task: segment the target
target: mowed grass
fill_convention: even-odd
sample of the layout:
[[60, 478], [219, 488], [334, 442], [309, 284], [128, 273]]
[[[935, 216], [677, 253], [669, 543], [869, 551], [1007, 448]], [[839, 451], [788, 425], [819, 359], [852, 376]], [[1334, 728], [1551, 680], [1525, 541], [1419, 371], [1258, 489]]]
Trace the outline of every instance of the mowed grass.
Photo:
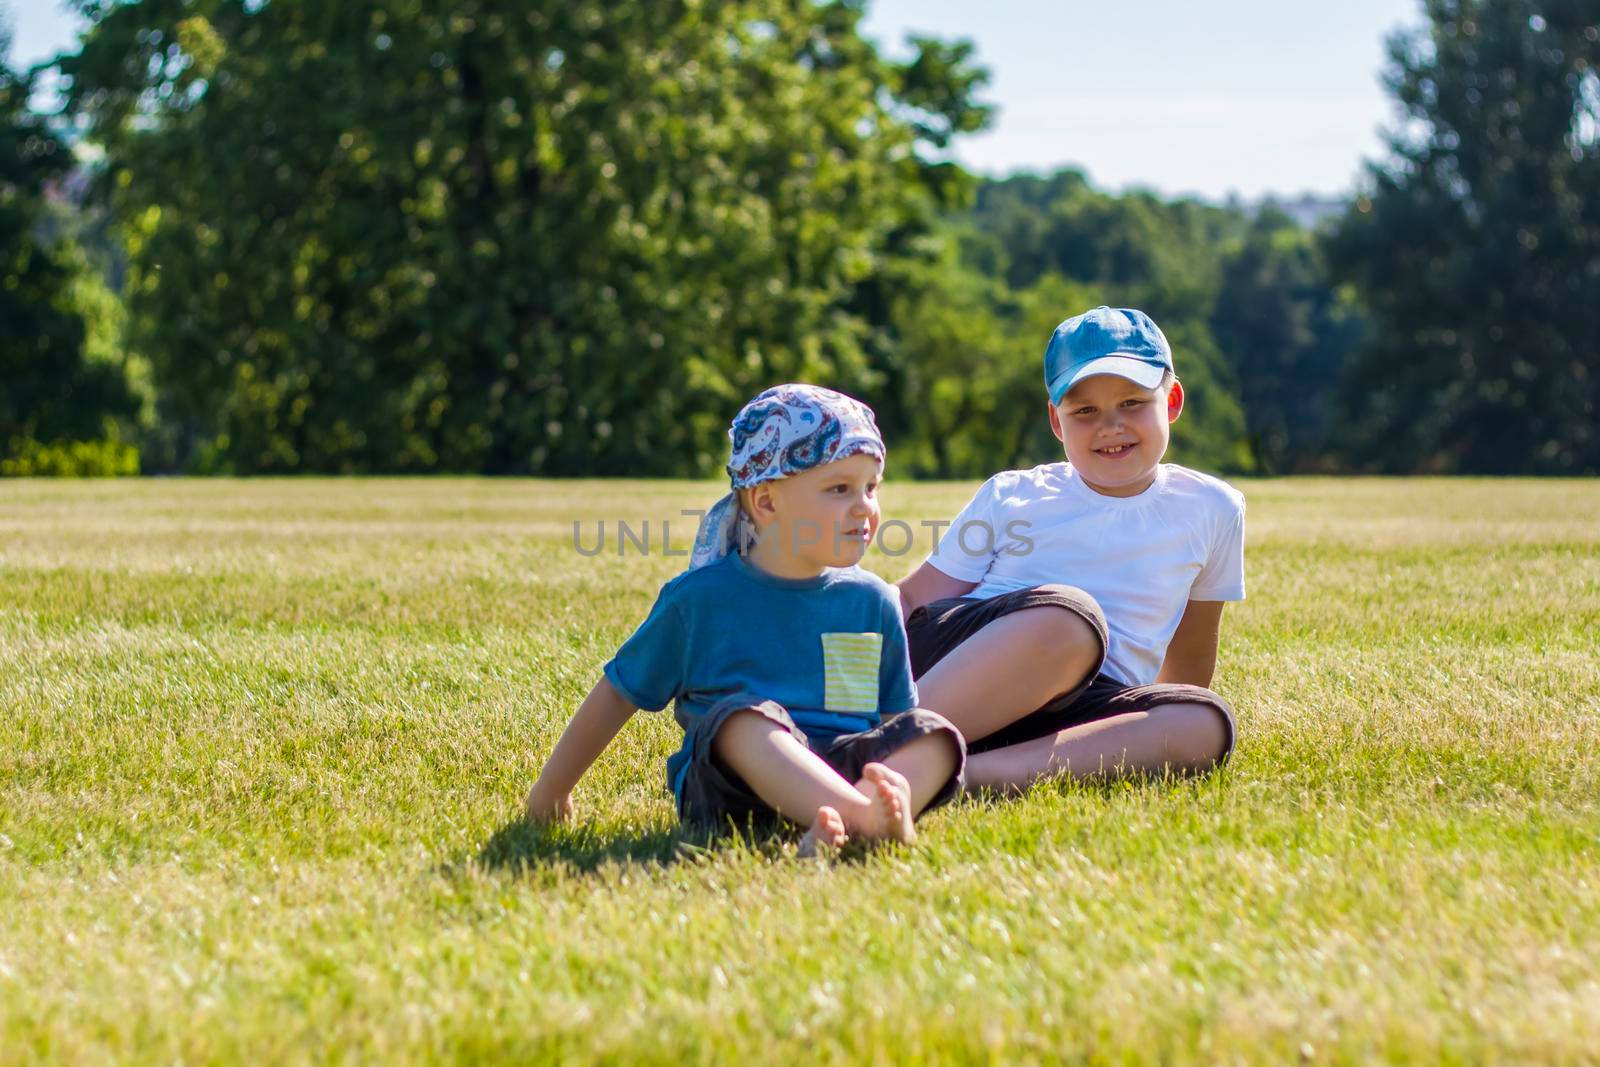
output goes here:
[[[1228, 610], [1216, 686], [1238, 708], [1242, 745], [1227, 771], [1204, 780], [1092, 788], [1053, 783], [1016, 802], [966, 800], [923, 821], [921, 844], [817, 864], [794, 860], [791, 840], [707, 841], [677, 834], [661, 765], [679, 738], [670, 716], [638, 716], [579, 789], [577, 825], [545, 833], [519, 825], [519, 803], [548, 749], [605, 660], [684, 561], [660, 554], [660, 522], [715, 499], [711, 483], [440, 480], [0, 482], [0, 1061], [161, 1062], [472, 1060], [711, 1062], [1595, 1062], [1600, 1059], [1600, 484], [1590, 481], [1280, 481], [1247, 483], [1249, 600]], [[889, 484], [885, 514], [912, 522], [952, 517], [973, 486]], [[615, 520], [654, 523], [653, 555], [616, 554]], [[897, 578], [928, 548], [925, 529], [913, 553], [868, 564]], [[590, 548], [603, 518], [607, 551], [590, 558], [573, 549], [573, 522]]]

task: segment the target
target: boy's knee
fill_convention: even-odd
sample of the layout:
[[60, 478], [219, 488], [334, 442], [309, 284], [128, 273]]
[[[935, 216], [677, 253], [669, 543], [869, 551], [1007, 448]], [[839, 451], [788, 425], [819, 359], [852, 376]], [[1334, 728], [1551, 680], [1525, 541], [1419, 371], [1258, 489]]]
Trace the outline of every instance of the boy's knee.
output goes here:
[[1045, 605], [1024, 610], [1013, 617], [1024, 622], [1027, 638], [1039, 651], [1059, 653], [1070, 650], [1099, 651], [1100, 637], [1092, 622], [1075, 610], [1061, 606]]
[[940, 746], [946, 750], [953, 761], [958, 762], [964, 761], [966, 750], [965, 739], [956, 726], [941, 714], [920, 707], [916, 713], [931, 729], [918, 740], [927, 744]]
[[709, 737], [711, 751], [717, 758], [723, 758], [729, 747], [769, 739], [777, 734], [789, 735], [793, 732], [790, 724], [776, 714], [774, 709], [764, 705], [752, 705], [728, 712], [712, 729]]
[[1056, 689], [1062, 693], [1073, 691], [1093, 675], [1103, 654], [1103, 639], [1091, 621], [1073, 609], [1060, 606], [1047, 605], [1021, 611], [1015, 616], [1023, 625], [1023, 636], [1041, 669], [1052, 672]]
[[924, 755], [938, 753], [958, 763], [964, 763], [966, 751], [965, 739], [958, 728], [948, 719], [936, 712], [920, 707], [895, 717], [893, 722], [884, 728], [894, 740], [894, 753], [900, 753], [913, 750]]
[[1162, 705], [1150, 711], [1151, 718], [1160, 718], [1168, 744], [1169, 763], [1176, 772], [1206, 773], [1220, 765], [1231, 753], [1234, 737], [1233, 722], [1226, 712], [1211, 703], [1182, 702]]
[[1102, 609], [1093, 596], [1079, 588], [1062, 584], [1047, 584], [1036, 587], [1040, 591], [1050, 593], [1066, 602], [1059, 606], [1068, 613], [1077, 617], [1089, 628], [1091, 633], [1098, 638], [1108, 632], [1108, 624]]

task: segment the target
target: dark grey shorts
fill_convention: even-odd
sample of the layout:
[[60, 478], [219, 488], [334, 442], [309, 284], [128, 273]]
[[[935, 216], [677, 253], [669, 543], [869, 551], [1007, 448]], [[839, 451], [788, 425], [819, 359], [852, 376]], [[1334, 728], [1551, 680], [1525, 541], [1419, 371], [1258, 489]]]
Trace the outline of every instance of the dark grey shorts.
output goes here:
[[[1203, 687], [1178, 684], [1128, 685], [1096, 670], [1084, 679], [1080, 685], [1006, 727], [969, 744], [972, 754], [995, 749], [1052, 734], [1061, 730], [1131, 712], [1147, 712], [1162, 705], [1185, 703], [1206, 705], [1216, 710], [1225, 722], [1228, 735], [1225, 761], [1235, 748], [1236, 726], [1231, 708], [1219, 695]], [[1063, 607], [1084, 619], [1099, 636], [1102, 666], [1109, 639], [1104, 613], [1091, 596], [1079, 588], [1049, 584], [1013, 592], [986, 599], [952, 598], [936, 601], [915, 610], [906, 622], [913, 676], [919, 678], [948, 653], [991, 622], [1014, 612], [1045, 606]]]
[[872, 730], [839, 736], [824, 747], [806, 737], [782, 706], [771, 700], [754, 700], [746, 696], [722, 700], [695, 722], [685, 735], [689, 758], [678, 798], [679, 819], [694, 826], [723, 827], [773, 823], [778, 816], [739, 776], [715, 757], [712, 743], [718, 730], [735, 714], [750, 709], [781, 726], [814, 751], [846, 780], [855, 783], [867, 763], [881, 761], [921, 736], [938, 733], [952, 737], [959, 749], [955, 772], [923, 810], [931, 810], [958, 795], [964, 786], [965, 744], [958, 730], [941, 716], [918, 708], [885, 718]]

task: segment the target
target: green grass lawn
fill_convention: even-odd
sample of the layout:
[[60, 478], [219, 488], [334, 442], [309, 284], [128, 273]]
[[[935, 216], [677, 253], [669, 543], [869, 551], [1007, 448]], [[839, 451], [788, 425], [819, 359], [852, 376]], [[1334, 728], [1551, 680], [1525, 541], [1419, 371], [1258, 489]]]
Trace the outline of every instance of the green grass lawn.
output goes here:
[[[575, 827], [538, 833], [516, 822], [521, 798], [572, 709], [682, 559], [615, 554], [614, 520], [665, 519], [715, 498], [715, 485], [661, 482], [143, 480], [79, 483], [0, 482], [0, 1061], [237, 1062], [413, 1059], [706, 1062], [1447, 1062], [1600, 1060], [1600, 482], [1274, 480], [1247, 484], [1249, 600], [1228, 611], [1216, 686], [1238, 709], [1242, 744], [1226, 772], [1199, 782], [1038, 789], [1018, 802], [963, 801], [924, 820], [920, 844], [816, 865], [792, 859], [792, 842], [687, 841], [677, 836], [661, 763], [678, 741], [671, 717], [639, 715], [579, 789]], [[889, 484], [885, 515], [911, 520], [951, 517], [972, 486]], [[572, 548], [574, 519], [590, 543], [605, 517], [609, 551], [589, 559]], [[898, 578], [927, 550], [917, 552], [868, 564]]]

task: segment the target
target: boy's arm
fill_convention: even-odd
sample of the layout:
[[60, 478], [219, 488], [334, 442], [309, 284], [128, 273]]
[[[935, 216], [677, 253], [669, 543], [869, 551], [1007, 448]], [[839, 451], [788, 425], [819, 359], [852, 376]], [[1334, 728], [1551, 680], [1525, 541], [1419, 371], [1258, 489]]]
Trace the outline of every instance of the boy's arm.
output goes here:
[[902, 619], [908, 619], [917, 608], [941, 599], [962, 596], [976, 588], [977, 583], [963, 581], [946, 574], [926, 560], [912, 573], [895, 584], [899, 590]]
[[609, 680], [602, 676], [582, 703], [567, 726], [527, 797], [525, 814], [534, 822], [552, 822], [565, 820], [573, 815], [572, 789], [629, 719], [638, 709], [619, 693]]
[[1181, 683], [1208, 687], [1214, 674], [1220, 634], [1220, 623], [1225, 601], [1190, 600], [1168, 647], [1156, 681], [1160, 683]]

